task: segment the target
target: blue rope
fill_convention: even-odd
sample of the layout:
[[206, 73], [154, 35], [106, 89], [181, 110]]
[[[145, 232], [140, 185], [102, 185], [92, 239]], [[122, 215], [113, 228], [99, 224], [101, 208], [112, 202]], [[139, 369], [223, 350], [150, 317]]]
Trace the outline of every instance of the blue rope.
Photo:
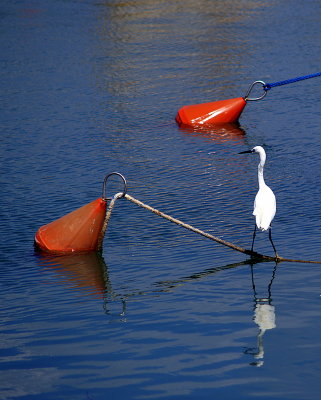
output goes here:
[[311, 78], [321, 76], [321, 72], [319, 72], [317, 73], [308, 75], [295, 78], [286, 80], [280, 81], [273, 83], [268, 83], [263, 86], [263, 88], [266, 92], [267, 91], [274, 87], [288, 84]]

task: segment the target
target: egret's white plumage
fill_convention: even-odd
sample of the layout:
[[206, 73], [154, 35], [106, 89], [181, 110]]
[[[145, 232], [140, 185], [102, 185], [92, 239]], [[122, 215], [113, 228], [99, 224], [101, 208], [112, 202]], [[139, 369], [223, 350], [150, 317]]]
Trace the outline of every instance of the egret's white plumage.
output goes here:
[[252, 246], [251, 250], [253, 251], [254, 242], [256, 231], [256, 227], [263, 231], [269, 230], [269, 238], [275, 253], [276, 257], [278, 257], [275, 247], [272, 240], [271, 231], [271, 223], [274, 218], [276, 211], [276, 199], [274, 194], [272, 190], [265, 184], [264, 177], [264, 167], [266, 159], [266, 154], [264, 149], [260, 146], [256, 146], [251, 150], [246, 151], [239, 153], [258, 153], [260, 157], [260, 161], [258, 167], [258, 177], [259, 189], [256, 195], [254, 203], [254, 209], [253, 214], [256, 219], [256, 223], [253, 235]]
[[264, 149], [260, 146], [255, 146], [251, 151], [259, 154], [260, 158], [260, 162], [258, 166], [258, 176], [259, 190], [255, 198], [253, 215], [256, 217], [256, 223], [257, 227], [263, 231], [268, 230], [275, 215], [276, 211], [276, 199], [274, 194], [272, 190], [265, 184], [263, 172], [266, 159], [266, 154]]

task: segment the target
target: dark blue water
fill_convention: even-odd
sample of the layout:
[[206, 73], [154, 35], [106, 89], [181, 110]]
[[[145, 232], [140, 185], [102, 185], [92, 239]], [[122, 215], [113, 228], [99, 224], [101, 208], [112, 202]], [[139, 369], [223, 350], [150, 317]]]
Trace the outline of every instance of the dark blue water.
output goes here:
[[[277, 212], [273, 227], [273, 239], [280, 256], [321, 261], [320, 206], [321, 137], [320, 77], [270, 90], [265, 99], [247, 104], [238, 127], [223, 127], [204, 130], [179, 128], [173, 118], [182, 105], [244, 96], [250, 84], [257, 79], [272, 82], [321, 71], [320, 1], [151, 1], [3, 0], [0, 7], [2, 84], [1, 186], [0, 359], [0, 399], [91, 399], [267, 399], [316, 400], [320, 397], [321, 266], [317, 264], [260, 262], [252, 266], [246, 256], [176, 226], [123, 199], [117, 200], [104, 242], [103, 257], [93, 254], [70, 257], [52, 257], [34, 252], [33, 237], [39, 227], [99, 197], [104, 176], [114, 170], [126, 175], [130, 195], [183, 221], [248, 249], [253, 227], [252, 205], [257, 188], [257, 156], [237, 154], [255, 145], [263, 145], [267, 151], [266, 180], [277, 196]], [[265, 254], [273, 254], [266, 233], [257, 236], [256, 249]]]

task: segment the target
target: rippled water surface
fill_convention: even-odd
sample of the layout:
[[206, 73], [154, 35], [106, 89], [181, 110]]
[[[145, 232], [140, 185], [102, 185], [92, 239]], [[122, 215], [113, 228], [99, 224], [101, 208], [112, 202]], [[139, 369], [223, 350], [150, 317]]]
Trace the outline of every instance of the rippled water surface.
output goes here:
[[[0, 399], [91, 399], [267, 399], [316, 400], [320, 398], [321, 314], [321, 265], [292, 262], [262, 262], [252, 265], [247, 257], [167, 221], [124, 199], [117, 200], [105, 238], [103, 255], [50, 256], [34, 252], [33, 237], [39, 227], [101, 196], [103, 176], [115, 170], [127, 177], [129, 194], [153, 207], [220, 238], [249, 249], [253, 226], [252, 206], [257, 187], [257, 156], [237, 154], [255, 145], [264, 145], [268, 155], [264, 178], [277, 195], [277, 212], [273, 226], [273, 238], [280, 256], [290, 258], [321, 261], [320, 204], [321, 139], [320, 77], [272, 89], [263, 100], [246, 104], [239, 125], [201, 129], [180, 128], [175, 121], [176, 111], [184, 105], [244, 96], [250, 84], [259, 79], [269, 83], [321, 71], [320, 32], [321, 11], [320, 1], [233, 1], [181, 1], [3, 0], [0, 7], [2, 79], [1, 193], [0, 350]], [[273, 253], [266, 234], [257, 235], [256, 250], [269, 255]]]

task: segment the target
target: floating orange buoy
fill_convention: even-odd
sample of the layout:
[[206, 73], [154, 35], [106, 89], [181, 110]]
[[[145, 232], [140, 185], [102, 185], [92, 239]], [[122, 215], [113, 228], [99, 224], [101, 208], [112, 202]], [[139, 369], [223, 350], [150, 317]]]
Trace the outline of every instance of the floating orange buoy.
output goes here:
[[[255, 101], [263, 99], [272, 87], [280, 86], [315, 77], [321, 76], [321, 72], [308, 75], [282, 81], [267, 84], [263, 81], [259, 80], [252, 83], [249, 88], [247, 94], [243, 97], [194, 105], [183, 106], [178, 112], [175, 119], [179, 125], [185, 125], [197, 127], [201, 126], [233, 123], [237, 122], [244, 108], [248, 101]], [[258, 97], [250, 98], [250, 94], [253, 88], [257, 88], [257, 84], [263, 90]]]
[[[193, 105], [183, 106], [178, 112], [175, 119], [179, 125], [187, 125], [197, 127], [202, 126], [235, 123], [237, 122], [244, 108], [248, 101], [256, 101], [264, 98], [269, 88], [272, 84], [266, 84], [262, 81], [255, 81], [250, 86], [245, 96], [231, 99]], [[258, 97], [252, 98], [249, 97], [252, 90], [252, 89], [259, 84], [263, 91]]]
[[59, 254], [64, 254], [78, 252], [88, 252], [98, 250], [98, 245], [106, 213], [107, 202], [103, 199], [99, 198], [88, 204], [50, 223], [39, 228], [35, 236], [35, 242], [38, 248], [47, 252]]
[[177, 123], [181, 125], [188, 125], [192, 126], [217, 124], [228, 123], [233, 123], [237, 122], [246, 104], [246, 100], [242, 97], [237, 98], [212, 102], [193, 105], [184, 106], [177, 112], [176, 119]]
[[125, 196], [127, 189], [127, 184], [125, 178], [117, 172], [113, 172], [105, 176], [103, 184], [102, 198], [99, 198], [52, 222], [39, 228], [35, 236], [35, 244], [38, 249], [55, 254], [67, 254], [81, 252], [101, 251], [105, 231], [107, 227], [106, 221], [108, 213], [107, 210], [107, 201], [110, 200], [106, 195], [106, 190], [107, 180], [112, 176], [119, 176], [122, 180], [124, 190], [113, 197], [121, 197]]

